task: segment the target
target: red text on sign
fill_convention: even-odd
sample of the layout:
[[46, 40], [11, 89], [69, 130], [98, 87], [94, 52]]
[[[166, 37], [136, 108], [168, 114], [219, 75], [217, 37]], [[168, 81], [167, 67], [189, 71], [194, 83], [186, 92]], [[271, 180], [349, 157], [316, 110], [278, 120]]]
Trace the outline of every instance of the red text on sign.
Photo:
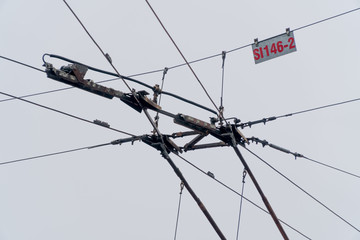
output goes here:
[[257, 60], [264, 58], [264, 56], [270, 56], [270, 54], [276, 55], [275, 54], [283, 52], [285, 48], [287, 48], [291, 49], [295, 48], [295, 42], [293, 37], [290, 37], [288, 40], [288, 44], [285, 45], [284, 46], [282, 41], [278, 41], [275, 45], [275, 43], [272, 43], [271, 47], [270, 45], [266, 45], [263, 49], [263, 47], [261, 47], [253, 50], [254, 57], [256, 61]]

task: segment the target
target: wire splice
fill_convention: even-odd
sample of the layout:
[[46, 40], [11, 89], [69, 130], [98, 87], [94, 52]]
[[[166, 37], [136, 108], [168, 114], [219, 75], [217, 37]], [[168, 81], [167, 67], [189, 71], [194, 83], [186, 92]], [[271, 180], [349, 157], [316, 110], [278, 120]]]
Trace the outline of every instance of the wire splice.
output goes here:
[[248, 138], [249, 141], [253, 142], [257, 143], [255, 144], [261, 143], [263, 147], [268, 146], [275, 149], [288, 154], [292, 154], [295, 158], [296, 159], [298, 157], [304, 157], [303, 155], [296, 152], [293, 152], [289, 150], [284, 148], [268, 142], [269, 141], [263, 140], [259, 140], [261, 139], [254, 137]]

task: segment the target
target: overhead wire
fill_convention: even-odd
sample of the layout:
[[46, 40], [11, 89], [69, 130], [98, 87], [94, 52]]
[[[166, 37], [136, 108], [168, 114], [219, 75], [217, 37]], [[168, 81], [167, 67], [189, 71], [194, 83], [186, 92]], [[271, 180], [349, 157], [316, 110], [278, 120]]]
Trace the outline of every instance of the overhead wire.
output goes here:
[[[50, 93], [58, 92], [71, 89], [75, 87], [64, 87], [66, 88], [54, 89], [56, 90], [51, 90], [35, 93], [19, 96], [18, 98], [22, 99], [24, 98], [28, 98], [30, 97], [42, 95]], [[14, 100], [18, 99], [16, 98], [10, 97], [12, 98], [8, 98], [0, 100], [0, 103], [3, 102]]]
[[[349, 14], [356, 11], [360, 10], [360, 7], [329, 17], [297, 28], [296, 28], [291, 31], [296, 31], [304, 29], [323, 22]], [[203, 61], [223, 55], [223, 53], [219, 53], [191, 61], [187, 63], [180, 64], [169, 67], [168, 66], [168, 70], [180, 67], [185, 66], [188, 64], [196, 63], [202, 61]], [[14, 62], [36, 70], [38, 71], [45, 72], [44, 70], [35, 67], [13, 59], [3, 56], [0, 55], [0, 58], [6, 59], [6, 60]], [[129, 77], [141, 76], [144, 75], [161, 72], [163, 71], [163, 69], [159, 69], [131, 75]], [[243, 49], [252, 45], [252, 43], [251, 43], [226, 51], [226, 53], [229, 53], [237, 51]], [[94, 42], [98, 48], [100, 47], [96, 42], [81, 22], [79, 23], [83, 26], [90, 37]], [[292, 113], [292, 115], [302, 113], [307, 111], [300, 111], [301, 112]], [[106, 80], [109, 81], [117, 80], [120, 78], [116, 78], [114, 79]], [[280, 116], [277, 118], [283, 117], [287, 117], [288, 113], [287, 115]], [[100, 49], [100, 51], [105, 55], [101, 48]], [[39, 94], [35, 94], [35, 95], [39, 95], [43, 93], [40, 93]], [[0, 101], [7, 101], [6, 99]], [[318, 109], [323, 108], [322, 106]], [[77, 16], [75, 17], [79, 20]], [[356, 99], [355, 101], [356, 101], [360, 99]], [[48, 93], [49, 92], [44, 92], [44, 93]], [[314, 108], [316, 109], [312, 109], [315, 110], [318, 108]], [[312, 111], [313, 110], [308, 110], [308, 111]], [[66, 89], [61, 89], [64, 90]], [[51, 92], [50, 90], [49, 93]], [[26, 97], [28, 96], [23, 96]], [[346, 103], [348, 102], [343, 102]], [[343, 103], [338, 103], [341, 104]]]
[[294, 159], [302, 158], [318, 164], [332, 169], [346, 174], [352, 176], [359, 178], [360, 178], [360, 176], [356, 174], [344, 170], [321, 162], [307, 157], [302, 154], [295, 152], [289, 150], [271, 143], [265, 140], [261, 140], [257, 138], [253, 137], [247, 139], [250, 140], [248, 141], [255, 142], [256, 144], [261, 143], [262, 147], [268, 146], [279, 151], [289, 154], [293, 155], [296, 158]]
[[[0, 166], [5, 165], [13, 164], [16, 163], [21, 162], [38, 159], [41, 158], [47, 157], [64, 154], [67, 153], [79, 151], [83, 150], [90, 149], [96, 146], [96, 147], [99, 145], [93, 145], [95, 146], [90, 146], [77, 148], [69, 150], [62, 151], [56, 152], [40, 155], [29, 157], [13, 160], [2, 162], [0, 162]], [[108, 143], [106, 144], [102, 144], [102, 146], [109, 145], [112, 143]]]
[[165, 145], [163, 137], [160, 131], [157, 127], [154, 121], [153, 121], [146, 108], [144, 108], [133, 90], [129, 86], [126, 82], [124, 78], [122, 78], [120, 74], [116, 68], [112, 63], [112, 61], [109, 55], [104, 53], [103, 51], [90, 34], [77, 16], [76, 14], [65, 0], [63, 1], [67, 6], [87, 33], [102, 53], [114, 70], [123, 81], [125, 85], [129, 88], [134, 98], [142, 110], [153, 127], [155, 131], [160, 139], [160, 146], [162, 154], [174, 171], [177, 176], [179, 177], [190, 194], [197, 203], [200, 209], [206, 217], [209, 222], [220, 238], [221, 239], [226, 239], [225, 237], [202, 202], [197, 196], [188, 183], [185, 178], [169, 156], [166, 149], [165, 150]]
[[[0, 162], [0, 166], [3, 165], [13, 164], [15, 163], [33, 160], [46, 157], [64, 154], [67, 153], [90, 149], [101, 147], [109, 145], [114, 145], [115, 140], [113, 142], [101, 144], [94, 145], [67, 150], [40, 155], [29, 157], [13, 160], [8, 161], [4, 162]], [[246, 197], [241, 193], [238, 192], [221, 181], [215, 178], [212, 178], [213, 180], [232, 192], [244, 199], [251, 204], [257, 208], [268, 214], [270, 213], [268, 211]], [[209, 176], [205, 171], [198, 167], [197, 166], [178, 154], [174, 154], [195, 169], [204, 174], [207, 176]], [[305, 234], [293, 227], [289, 224], [280, 219], [278, 220], [288, 227], [302, 236], [307, 239], [311, 239], [311, 238], [305, 235]]]
[[323, 19], [306, 25], [293, 29], [293, 31], [297, 31], [302, 29], [307, 28], [314, 25], [330, 20], [347, 14], [360, 10], [360, 6], [359, 8], [356, 8], [339, 14]]
[[[298, 31], [326, 21], [354, 12], [360, 10], [360, 8], [356, 8], [333, 16], [314, 22], [309, 24], [298, 27], [292, 30], [293, 31]], [[188, 62], [188, 63], [183, 63], [175, 65], [168, 67], [169, 70], [185, 66], [189, 63], [190, 64], [208, 60], [214, 58], [221, 56], [222, 56], [222, 53], [218, 53], [197, 59], [189, 61]], [[252, 46], [253, 43], [249, 43], [226, 51], [228, 53], [236, 52], [236, 51]], [[161, 72], [164, 70], [162, 69], [157, 69], [159, 70], [154, 70], [134, 75], [132, 76], [137, 76], [155, 73]]]
[[[235, 194], [241, 197], [254, 206], [259, 209], [268, 214], [270, 214], [267, 210], [263, 208], [251, 200], [229, 186], [221, 181], [214, 177], [210, 177], [207, 173], [207, 172], [203, 170], [191, 162], [180, 155], [176, 153], [174, 153], [175, 155], [181, 159], [186, 163], [197, 170], [198, 171], [209, 177], [219, 184]], [[307, 239], [312, 239], [300, 231], [290, 225], [284, 221], [280, 219], [278, 219], [279, 221], [288, 227], [302, 236]]]
[[271, 165], [258, 155], [254, 153], [254, 152], [245, 147], [243, 148], [246, 150], [261, 161], [262, 162], [273, 170], [281, 176], [288, 181], [297, 188], [319, 204], [326, 209], [335, 216], [354, 229], [358, 232], [360, 232], [360, 230], [352, 224], [326, 205], [311, 194], [282, 173], [274, 167]]
[[243, 170], [242, 185], [241, 194], [239, 210], [238, 219], [237, 229], [236, 240], [240, 239], [239, 238], [240, 226], [241, 215], [242, 211], [242, 205], [244, 192], [245, 184], [245, 178], [247, 174], [246, 170], [245, 169]]
[[331, 104], [329, 104], [317, 107], [299, 111], [282, 115], [265, 118], [253, 121], [249, 121], [244, 123], [237, 123], [236, 126], [241, 128], [250, 127], [256, 124], [260, 124], [261, 123], [265, 124], [268, 122], [276, 120], [280, 118], [284, 118], [313, 111], [322, 110], [320, 109], [328, 108], [353, 102], [360, 101], [360, 98], [354, 98], [356, 99], [352, 99], [335, 103]]
[[359, 101], [360, 99], [360, 98], [356, 98], [354, 99], [348, 100], [331, 104], [326, 105], [318, 107], [308, 109], [296, 112], [283, 115], [276, 117], [279, 118], [287, 117], [300, 114], [305, 113], [322, 109], [332, 107], [349, 103]]
[[36, 103], [35, 102], [20, 98], [10, 94], [3, 92], [0, 91], [0, 94], [25, 102], [42, 108], [59, 113], [67, 116], [73, 118], [86, 122], [92, 124], [106, 128], [117, 132], [122, 133], [129, 136], [134, 136], [136, 135], [123, 131], [110, 127], [103, 126], [95, 123], [92, 121], [76, 116], [50, 107]]
[[[168, 69], [166, 66], [163, 71], [163, 74], [160, 88], [160, 92], [159, 97], [158, 104], [160, 107], [162, 96], [161, 92], [163, 91], [163, 90], [165, 79], [165, 77], [168, 71]], [[155, 122], [156, 126], [158, 126], [159, 120], [159, 112], [157, 112], [155, 118]], [[158, 94], [157, 92], [154, 93]], [[157, 99], [157, 94], [156, 97]]]
[[121, 75], [117, 69], [113, 64], [110, 55], [107, 53], [105, 53], [98, 43], [97, 43], [93, 37], [79, 18], [67, 2], [68, 1], [64, 0], [63, 1], [68, 8], [87, 34], [102, 54], [104, 57], [108, 62], [116, 73], [119, 78], [120, 78], [131, 93], [133, 94], [134, 98], [140, 106], [142, 106], [135, 94], [132, 90], [129, 85], [125, 80], [123, 76]]
[[179, 197], [178, 206], [176, 220], [175, 231], [174, 236], [174, 240], [176, 240], [177, 236], [177, 232], [178, 228], [179, 218], [181, 205], [182, 195], [184, 187], [184, 183], [182, 181], [180, 184], [180, 188]]
[[222, 67], [221, 86], [221, 90], [220, 105], [219, 109], [222, 113], [224, 111], [223, 102], [224, 88], [224, 84], [225, 76], [224, 78], [225, 72], [225, 63], [226, 55], [226, 51], [223, 51], [222, 54]]
[[46, 72], [43, 70], [38, 68], [24, 63], [10, 58], [3, 56], [0, 55], [0, 58], [2, 58], [9, 61], [19, 64], [32, 69], [42, 72]]
[[278, 229], [282, 236], [284, 240], [289, 240], [289, 238], [285, 230], [278, 219], [275, 212], [267, 198], [255, 176], [251, 170], [245, 159], [238, 148], [237, 145], [233, 139], [232, 147], [234, 150], [239, 159], [246, 170], [256, 189], [260, 196], [264, 204], [268, 210], [272, 219], [273, 219], [274, 223]]
[[[312, 23], [298, 27], [292, 30], [293, 31], [298, 31], [329, 20], [340, 17], [341, 16], [349, 14], [356, 11], [360, 10], [360, 7], [359, 7], [330, 17], [322, 19]], [[203, 61], [217, 57], [222, 56], [222, 53], [217, 53], [219, 54], [215, 54], [201, 58], [190, 61], [187, 62], [191, 64]], [[1, 58], [26, 66], [42, 72], [46, 72], [44, 70], [34, 67], [24, 63], [19, 62], [15, 60], [2, 56], [0, 56], [0, 58]], [[132, 77], [145, 75], [162, 72], [164, 70], [162, 69], [158, 69], [156, 70], [152, 70], [145, 72], [131, 75], [128, 77]], [[252, 46], [253, 43], [249, 43], [226, 51], [228, 53], [234, 52], [248, 47]], [[168, 67], [169, 70], [185, 66], [187, 66], [187, 63], [181, 63], [183, 64], [179, 64]], [[96, 45], [98, 46], [97, 42]]]
[[[127, 76], [120, 76], [117, 74], [106, 71], [89, 66], [70, 59], [60, 56], [52, 54], [43, 54], [45, 55], [43, 56], [48, 55], [52, 57], [58, 58], [62, 60], [83, 65], [89, 68], [89, 69], [109, 75], [116, 76], [116, 78], [109, 79], [95, 82], [97, 83], [101, 83], [108, 82], [120, 79], [122, 78], [139, 84], [144, 86], [153, 90], [155, 90], [154, 88], [149, 85], [138, 80], [131, 78], [135, 76], [141, 75], [142, 74], [138, 74]], [[178, 99], [185, 102], [203, 109], [210, 112], [214, 114], [217, 114], [217, 112], [209, 108], [195, 102], [182, 97], [172, 93], [164, 91], [161, 92], [161, 93]], [[19, 97], [19, 98], [23, 98], [35, 96], [54, 92], [66, 90], [71, 89], [76, 87], [66, 87], [68, 88], [64, 88], [56, 90], [52, 90], [43, 92], [35, 93]], [[10, 98], [6, 99], [0, 100], [0, 103], [6, 101], [12, 100], [15, 98]], [[13, 61], [17, 63], [19, 62], [17, 61]], [[46, 61], [43, 58], [44, 62]], [[30, 67], [35, 68], [33, 67], [29, 65]]]
[[[294, 30], [293, 31], [302, 29], [319, 23], [332, 19], [339, 16], [345, 15], [345, 14], [353, 12], [359, 10], [360, 8], [356, 9], [349, 11], [348, 12], [337, 15], [323, 20], [310, 24], [307, 25], [296, 29]], [[299, 114], [305, 112], [303, 111], [301, 112], [293, 113], [293, 115], [295, 114]], [[242, 47], [243, 48], [252, 45], [250, 44], [248, 45], [246, 45]], [[37, 70], [44, 72], [43, 70], [35, 68]], [[220, 54], [215, 55], [218, 56], [222, 54]], [[285, 115], [283, 116], [279, 116], [281, 117], [285, 117]], [[229, 52], [233, 51], [232, 50], [229, 50], [231, 51], [227, 51]], [[156, 71], [151, 71], [154, 72], [158, 72]], [[14, 97], [17, 99], [19, 98]], [[238, 49], [242, 49], [240, 48], [238, 48]], [[170, 66], [169, 70], [171, 68]], [[233, 52], [234, 51], [235, 51], [234, 49]], [[206, 59], [208, 59], [207, 57]], [[313, 110], [315, 110], [314, 108]], [[196, 60], [195, 61], [196, 63]]]
[[[259, 120], [236, 124], [242, 128], [249, 127], [255, 124], [264, 123], [275, 120], [279, 118], [283, 118], [292, 116], [313, 111], [345, 104], [355, 102], [360, 100], [359, 98], [352, 99], [335, 103], [325, 105], [317, 107], [299, 111], [291, 113], [265, 118]], [[64, 88], [35, 93], [22, 96], [17, 97], [19, 98], [24, 98], [56, 92], [71, 89], [76, 87], [67, 87]], [[46, 72], [35, 67], [13, 59], [4, 56], [0, 56], [1, 58], [30, 68], [43, 72]], [[181, 98], [181, 97], [171, 93], [163, 92], [163, 93], [180, 99], [191, 104], [195, 104], [191, 101], [186, 99]], [[95, 83], [103, 83], [121, 79], [118, 77], [115, 78], [108, 79], [106, 80], [98, 81]], [[0, 100], [0, 103], [11, 100], [18, 99], [16, 98], [8, 98]], [[52, 55], [67, 61], [76, 62], [74, 61], [60, 56]], [[125, 77], [130, 78], [136, 76], [142, 75], [148, 73], [139, 73], [141, 74], [136, 74]], [[167, 68], [158, 71], [163, 71], [163, 79], [165, 70], [166, 69], [166, 73], [171, 68]], [[203, 108], [203, 109], [211, 111], [211, 109], [205, 109], [207, 107], [199, 106]], [[152, 88], [152, 87], [146, 84], [142, 84], [147, 87]], [[215, 56], [220, 56], [224, 54], [219, 54]], [[103, 71], [99, 69], [95, 69], [98, 71]], [[109, 72], [105, 72], [105, 74], [109, 74]], [[137, 83], [141, 81], [135, 80]], [[112, 75], [116, 76], [115, 74]]]
[[346, 174], [349, 175], [353, 176], [357, 178], [360, 178], [360, 176], [356, 174], [352, 173], [348, 171], [343, 170], [339, 168], [332, 166], [328, 164], [323, 163], [319, 161], [309, 158], [305, 156], [303, 156], [303, 158], [320, 165], [330, 168], [335, 170]]
[[219, 113], [219, 117], [222, 118], [223, 118], [222, 114], [220, 112], [219, 108], [218, 108], [206, 89], [202, 82], [201, 82], [199, 78], [192, 67], [191, 66], [178, 46], [170, 34], [167, 30], [155, 11], [152, 7], [148, 0], [145, 0], [151, 10], [164, 30], [175, 47], [178, 51], [181, 56], [198, 82], [205, 93], [215, 108]]

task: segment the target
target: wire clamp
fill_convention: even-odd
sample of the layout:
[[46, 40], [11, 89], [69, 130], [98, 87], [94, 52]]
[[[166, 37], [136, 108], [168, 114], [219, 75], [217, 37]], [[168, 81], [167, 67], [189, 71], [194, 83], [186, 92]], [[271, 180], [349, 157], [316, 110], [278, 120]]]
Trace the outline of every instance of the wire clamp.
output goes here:
[[227, 51], [226, 53], [226, 51], [222, 51], [222, 68], [224, 68], [225, 60]]
[[112, 60], [109, 54], [107, 53], [106, 52], [105, 56], [108, 61], [112, 64]]
[[245, 179], [247, 174], [247, 172], [244, 168], [243, 174], [242, 183], [245, 183]]
[[215, 176], [212, 172], [208, 171], [207, 174], [208, 176], [214, 179], [215, 179]]
[[258, 43], [258, 38], [255, 38], [254, 41], [255, 46], [258, 47], [259, 41]]
[[163, 71], [163, 75], [162, 80], [166, 79], [165, 78], [165, 74], [166, 75], [169, 69], [166, 67], [165, 67]]
[[184, 187], [184, 183], [185, 182], [181, 181], [180, 186], [180, 193], [178, 194], [182, 194]]
[[286, 28], [286, 32], [287, 36], [290, 36], [290, 28]]

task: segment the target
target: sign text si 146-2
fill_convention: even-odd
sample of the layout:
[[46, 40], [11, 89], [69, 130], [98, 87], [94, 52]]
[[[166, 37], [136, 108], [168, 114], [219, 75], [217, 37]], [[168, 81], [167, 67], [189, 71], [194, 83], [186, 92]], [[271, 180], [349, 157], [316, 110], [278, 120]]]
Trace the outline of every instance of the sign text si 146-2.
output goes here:
[[290, 31], [292, 32], [282, 34], [275, 37], [252, 44], [253, 56], [254, 56], [255, 64], [256, 64], [278, 57], [296, 51], [296, 47], [295, 42], [293, 31]]

